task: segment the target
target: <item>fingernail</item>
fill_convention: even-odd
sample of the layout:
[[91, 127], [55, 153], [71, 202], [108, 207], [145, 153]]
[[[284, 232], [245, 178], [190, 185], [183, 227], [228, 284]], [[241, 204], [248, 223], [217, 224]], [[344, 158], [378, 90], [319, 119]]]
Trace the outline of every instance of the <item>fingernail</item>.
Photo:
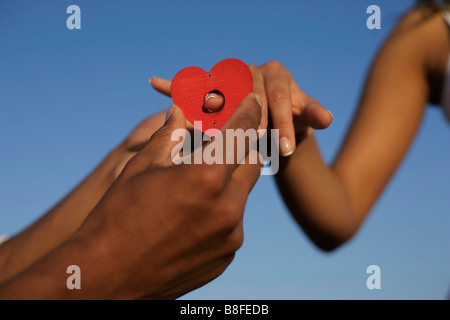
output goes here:
[[155, 77], [151, 77], [149, 80], [150, 85], [152, 83], [152, 79]]
[[166, 113], [165, 122], [167, 122], [170, 117], [171, 117], [174, 112], [174, 108], [171, 106], [170, 106]]
[[207, 93], [204, 99], [205, 102], [212, 98], [214, 99], [219, 97], [218, 96], [218, 95], [214, 93]]
[[293, 152], [292, 145], [290, 141], [287, 137], [282, 137], [280, 140], [280, 152], [281, 156], [286, 157], [292, 154]]
[[254, 92], [255, 98], [261, 108], [262, 106], [262, 100], [259, 94], [255, 92], [255, 94]]
[[328, 110], [327, 110], [331, 117], [331, 120], [333, 120], [333, 114]]

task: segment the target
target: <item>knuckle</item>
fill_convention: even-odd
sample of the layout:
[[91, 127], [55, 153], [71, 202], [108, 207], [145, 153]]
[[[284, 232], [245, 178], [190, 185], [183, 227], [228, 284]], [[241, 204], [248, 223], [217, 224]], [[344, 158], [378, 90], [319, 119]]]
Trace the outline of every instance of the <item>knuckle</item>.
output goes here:
[[235, 257], [235, 252], [233, 252], [226, 255], [222, 258], [221, 262], [222, 262], [218, 270], [218, 275], [222, 274], [226, 269], [233, 261]]
[[276, 88], [268, 92], [268, 99], [269, 105], [272, 105], [277, 103], [280, 102], [290, 101], [290, 97], [291, 98], [288, 92], [287, 91], [280, 88]]
[[293, 98], [292, 105], [293, 113], [298, 113], [304, 109], [306, 107], [307, 103], [304, 99], [298, 98], [294, 99]]
[[235, 201], [224, 201], [220, 204], [221, 210], [220, 208], [221, 219], [220, 224], [224, 232], [232, 232], [240, 222], [242, 218], [242, 212], [243, 210], [241, 205]]
[[292, 128], [293, 128], [293, 120], [291, 115], [290, 117], [286, 118], [277, 119], [273, 119], [273, 124], [276, 129], [284, 130], [288, 130]]
[[190, 187], [194, 188], [194, 190], [198, 190], [202, 196], [215, 195], [221, 192], [223, 183], [222, 182], [220, 171], [215, 168], [215, 166], [198, 166], [198, 170], [192, 170], [190, 177]]
[[222, 196], [208, 202], [206, 209], [209, 213], [204, 221], [208, 227], [204, 229], [208, 238], [218, 238], [226, 242], [232, 233], [242, 224], [243, 216], [241, 212], [244, 211], [237, 204], [230, 203], [229, 199], [224, 199]]
[[226, 254], [232, 254], [239, 250], [242, 246], [244, 241], [244, 234], [242, 230], [242, 228], [238, 228], [233, 231], [235, 232], [230, 233], [226, 238], [223, 245], [223, 253]]
[[264, 68], [262, 65], [261, 67], [254, 65], [249, 65], [249, 68], [251, 72], [253, 77], [254, 89], [258, 89], [259, 91], [264, 88]]
[[242, 228], [238, 228], [235, 232], [231, 234], [228, 240], [230, 247], [230, 249], [234, 252], [238, 250], [242, 247], [244, 240], [244, 234]]
[[206, 230], [207, 237], [221, 239], [221, 241], [228, 241], [228, 237], [233, 233], [239, 224], [241, 220], [237, 215], [228, 215], [224, 209], [224, 204], [218, 201], [210, 202], [209, 209], [211, 213], [208, 217], [209, 217]]
[[226, 201], [226, 206], [225, 204], [224, 208], [228, 216], [233, 217], [237, 215], [239, 217], [242, 212], [242, 205], [238, 201], [234, 201], [230, 200], [228, 201]]
[[276, 60], [271, 60], [267, 62], [263, 65], [269, 69], [277, 69], [285, 67], [281, 64], [282, 63]]
[[257, 66], [253, 64], [249, 64], [248, 66], [251, 71], [253, 72], [258, 70], [258, 67]]

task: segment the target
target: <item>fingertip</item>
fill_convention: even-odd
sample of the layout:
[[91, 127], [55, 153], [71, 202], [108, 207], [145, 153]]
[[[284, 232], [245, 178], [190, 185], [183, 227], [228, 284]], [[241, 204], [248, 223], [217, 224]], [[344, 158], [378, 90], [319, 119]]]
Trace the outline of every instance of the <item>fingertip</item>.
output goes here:
[[322, 120], [321, 123], [322, 129], [325, 129], [329, 127], [333, 121], [333, 114], [328, 110], [326, 110], [326, 117], [325, 114], [322, 116]]
[[291, 141], [291, 139], [285, 136], [282, 136], [279, 141], [279, 145], [280, 155], [284, 157], [288, 157], [293, 154], [295, 149], [294, 148], [295, 144]]
[[326, 110], [326, 115], [327, 116], [323, 115], [321, 124], [321, 128], [318, 129], [325, 129], [329, 127], [333, 121], [333, 114], [328, 110]]
[[184, 118], [184, 115], [182, 111], [177, 105], [173, 104], [169, 107], [169, 108], [166, 113], [165, 122], [166, 123], [172, 118], [177, 118], [181, 116], [179, 115], [183, 115]]
[[332, 113], [330, 112], [332, 111], [327, 110], [330, 116], [330, 124], [331, 124], [334, 118]]
[[308, 115], [310, 120], [309, 121], [314, 129], [324, 129], [328, 128], [331, 124], [333, 120], [333, 116], [332, 113], [323, 106], [320, 104], [316, 102], [314, 102], [308, 106]]
[[207, 111], [211, 113], [214, 113], [219, 111], [223, 109], [225, 101], [223, 95], [222, 95], [218, 93], [211, 92], [209, 92], [205, 95], [204, 100], [204, 106]]
[[175, 104], [173, 104], [169, 107], [172, 108], [174, 111], [174, 113], [181, 114], [179, 113], [183, 114], [183, 111]]
[[156, 82], [157, 82], [155, 77], [151, 77], [149, 80], [149, 82], [153, 89], [156, 89], [154, 90], [158, 91], [158, 87]]
[[149, 82], [154, 88], [156, 84], [156, 86], [158, 85], [158, 81], [162, 79], [155, 76], [151, 76], [153, 77], [150, 77]]

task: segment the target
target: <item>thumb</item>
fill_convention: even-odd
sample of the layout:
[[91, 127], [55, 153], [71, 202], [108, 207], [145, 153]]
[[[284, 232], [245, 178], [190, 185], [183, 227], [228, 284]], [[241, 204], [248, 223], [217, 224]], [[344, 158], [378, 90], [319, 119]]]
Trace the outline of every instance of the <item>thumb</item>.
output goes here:
[[147, 144], [141, 152], [143, 157], [148, 157], [150, 167], [163, 167], [172, 165], [172, 153], [174, 153], [175, 148], [181, 149], [182, 143], [184, 141], [186, 133], [186, 119], [181, 109], [175, 105], [172, 105], [168, 110], [166, 114], [166, 120], [164, 125], [154, 133]]

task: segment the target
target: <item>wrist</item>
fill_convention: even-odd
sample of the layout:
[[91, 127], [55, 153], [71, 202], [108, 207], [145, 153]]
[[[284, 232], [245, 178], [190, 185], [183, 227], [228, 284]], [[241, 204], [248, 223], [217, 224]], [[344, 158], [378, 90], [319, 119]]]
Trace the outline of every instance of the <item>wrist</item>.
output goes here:
[[[95, 246], [83, 244], [83, 241], [79, 241], [75, 240], [69, 240], [43, 257], [24, 271], [1, 284], [0, 287], [0, 299], [12, 299], [16, 300], [29, 299], [49, 299], [53, 300], [58, 299], [86, 299], [109, 298], [102, 283], [104, 282], [98, 262], [94, 259]], [[71, 275], [70, 266], [78, 266], [80, 271]], [[77, 283], [81, 284], [79, 289], [70, 287], [68, 284]]]

